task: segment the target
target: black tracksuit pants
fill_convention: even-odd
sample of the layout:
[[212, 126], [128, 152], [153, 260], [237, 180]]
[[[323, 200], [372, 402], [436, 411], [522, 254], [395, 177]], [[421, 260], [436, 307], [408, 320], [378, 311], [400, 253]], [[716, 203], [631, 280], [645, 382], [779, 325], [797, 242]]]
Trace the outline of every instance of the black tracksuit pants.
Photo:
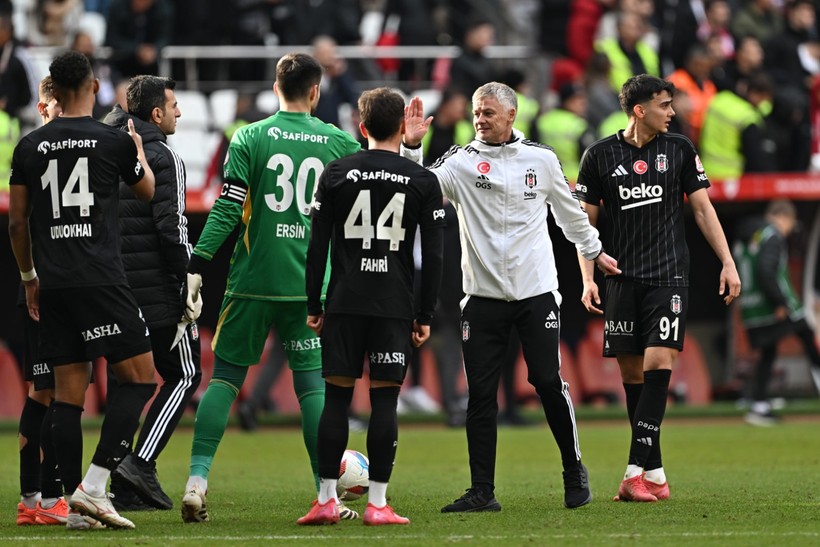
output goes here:
[[528, 371], [528, 379], [540, 397], [548, 423], [560, 451], [564, 468], [572, 467], [581, 459], [573, 406], [567, 386], [560, 376], [560, 308], [553, 292], [518, 301], [506, 301], [470, 296], [462, 311], [461, 327], [465, 369], [469, 392], [466, 428], [468, 441], [472, 487], [493, 490], [497, 440], [498, 386], [512, 327], [518, 331]]
[[[188, 325], [180, 341], [171, 349], [177, 330], [177, 324], [165, 326], [149, 328], [155, 367], [163, 382], [149, 408], [134, 448], [135, 455], [146, 461], [155, 461], [169, 441], [185, 410], [201, 381], [200, 354], [200, 342], [196, 328]], [[108, 397], [116, 396], [117, 384], [109, 370], [108, 379]]]

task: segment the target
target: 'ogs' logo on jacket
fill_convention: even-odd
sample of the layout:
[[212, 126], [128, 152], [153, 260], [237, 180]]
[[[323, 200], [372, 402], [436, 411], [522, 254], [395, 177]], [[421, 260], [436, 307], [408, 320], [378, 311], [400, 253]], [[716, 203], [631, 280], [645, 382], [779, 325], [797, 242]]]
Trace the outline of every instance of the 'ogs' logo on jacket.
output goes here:
[[488, 176], [482, 174], [478, 176], [474, 186], [477, 188], [487, 190], [492, 190], [492, 185]]

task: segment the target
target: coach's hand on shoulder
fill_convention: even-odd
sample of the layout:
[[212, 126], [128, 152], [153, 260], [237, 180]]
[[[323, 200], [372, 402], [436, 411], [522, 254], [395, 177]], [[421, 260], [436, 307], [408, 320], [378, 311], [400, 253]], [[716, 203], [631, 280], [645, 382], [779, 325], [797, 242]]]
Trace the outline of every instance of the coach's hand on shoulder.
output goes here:
[[187, 273], [185, 307], [183, 319], [189, 322], [196, 321], [201, 314], [202, 308], [202, 299], [200, 293], [202, 285], [202, 276], [198, 273]]
[[307, 315], [306, 325], [311, 329], [318, 335], [321, 335], [323, 327], [323, 313], [318, 315]]
[[414, 320], [413, 323], [413, 330], [411, 336], [411, 340], [414, 347], [419, 348], [426, 342], [430, 335], [430, 326], [428, 325], [421, 324]]

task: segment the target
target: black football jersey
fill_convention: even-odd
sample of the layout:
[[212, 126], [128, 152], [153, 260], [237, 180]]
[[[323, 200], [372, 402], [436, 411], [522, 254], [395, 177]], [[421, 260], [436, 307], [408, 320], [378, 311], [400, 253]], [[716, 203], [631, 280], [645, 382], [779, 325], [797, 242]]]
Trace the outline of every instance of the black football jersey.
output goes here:
[[[422, 311], [432, 315], [440, 280], [442, 228], [445, 224], [441, 190], [436, 176], [425, 168], [394, 153], [376, 150], [360, 152], [331, 162], [320, 177], [313, 205], [311, 231], [306, 273], [309, 311], [314, 314], [319, 303], [322, 282], [327, 260], [327, 239], [331, 245], [331, 272], [325, 309], [326, 313], [343, 313], [409, 319], [416, 317], [413, 294], [414, 260], [414, 243], [417, 227], [420, 226], [423, 247], [427, 236], [438, 256], [429, 257], [439, 270], [434, 285], [422, 289]], [[422, 255], [423, 273], [428, 256]]]
[[596, 142], [583, 154], [575, 194], [581, 201], [595, 205], [603, 205], [608, 221], [608, 229], [604, 231], [604, 247], [607, 253], [617, 259], [624, 278], [656, 286], [688, 286], [689, 270], [689, 253], [685, 238], [683, 210], [684, 195], [711, 186], [693, 144], [683, 135], [662, 133], [640, 149], [626, 142], [621, 131], [614, 135]]
[[118, 219], [118, 193], [120, 176], [129, 186], [136, 183], [145, 175], [137, 156], [136, 146], [128, 134], [90, 118], [60, 118], [31, 132], [19, 142], [13, 154], [10, 184], [27, 185], [32, 208], [30, 223], [34, 261], [42, 288], [56, 288], [123, 284], [127, 283], [121, 261]]

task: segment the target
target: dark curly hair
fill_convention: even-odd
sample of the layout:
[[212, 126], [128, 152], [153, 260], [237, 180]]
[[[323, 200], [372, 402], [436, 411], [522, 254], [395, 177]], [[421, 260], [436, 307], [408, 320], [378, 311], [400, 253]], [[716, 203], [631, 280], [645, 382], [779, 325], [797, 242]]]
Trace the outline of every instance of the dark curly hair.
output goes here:
[[70, 91], [77, 91], [89, 78], [93, 78], [93, 71], [90, 62], [86, 56], [76, 51], [69, 51], [60, 55], [53, 60], [49, 67], [49, 71], [55, 88], [59, 90]]
[[176, 82], [170, 78], [161, 77], [150, 75], [140, 75], [132, 78], [129, 83], [126, 94], [128, 112], [143, 121], [149, 121], [154, 108], [158, 108], [163, 109], [166, 103], [166, 99], [165, 90], [174, 90], [176, 86]]
[[666, 80], [646, 74], [639, 74], [628, 79], [624, 84], [619, 95], [619, 99], [622, 110], [630, 116], [634, 106], [651, 101], [658, 94], [664, 91], [668, 92], [670, 96], [674, 96], [676, 90], [674, 84]]

